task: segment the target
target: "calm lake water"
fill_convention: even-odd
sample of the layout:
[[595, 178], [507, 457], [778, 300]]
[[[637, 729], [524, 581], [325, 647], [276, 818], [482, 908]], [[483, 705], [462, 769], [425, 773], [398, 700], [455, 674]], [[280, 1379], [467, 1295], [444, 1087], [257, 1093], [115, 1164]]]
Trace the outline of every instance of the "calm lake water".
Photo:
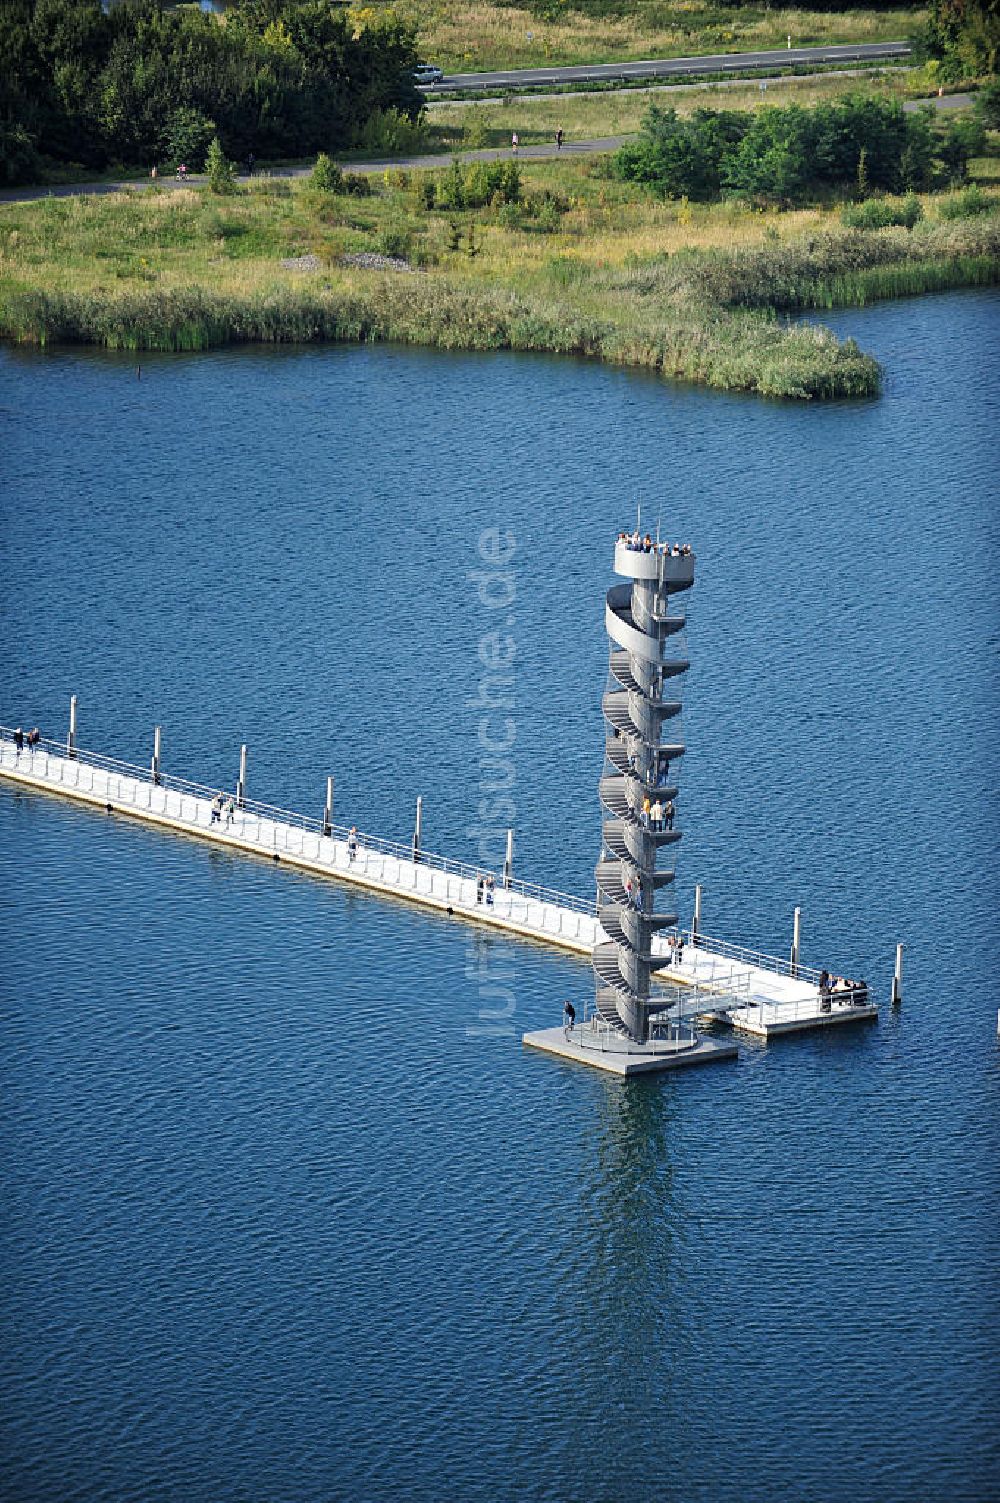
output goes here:
[[[590, 993], [589, 969], [573, 958], [478, 936], [447, 921], [0, 785], [2, 971], [1, 1496], [13, 1502], [415, 1500], [986, 1500], [1000, 1491], [996, 984], [999, 296], [973, 293], [887, 305], [830, 320], [886, 363], [885, 397], [872, 404], [792, 406], [706, 393], [570, 361], [380, 349], [241, 350], [134, 362], [91, 352], [0, 352], [0, 480], [2, 487], [0, 721], [64, 735], [70, 693], [79, 695], [81, 744], [145, 762], [159, 722], [170, 772], [230, 787], [246, 740], [251, 795], [318, 814], [332, 772], [338, 818], [406, 840], [422, 793], [425, 846], [476, 860], [477, 826], [497, 827], [479, 733], [513, 722], [515, 866], [523, 877], [592, 892], [612, 533], [636, 514], [699, 555], [689, 614], [678, 902], [685, 920], [701, 880], [708, 931], [785, 952], [801, 904], [805, 960], [868, 978], [886, 1003], [896, 940], [907, 943], [904, 1009], [861, 1031], [742, 1047], [738, 1064], [627, 1085], [523, 1050], [519, 1033], [557, 1020], [563, 997]], [[480, 646], [493, 630], [514, 638], [513, 705], [490, 712]], [[515, 539], [509, 581], [484, 587], [476, 548], [491, 527]], [[483, 1017], [497, 976], [515, 989], [513, 1018]]]

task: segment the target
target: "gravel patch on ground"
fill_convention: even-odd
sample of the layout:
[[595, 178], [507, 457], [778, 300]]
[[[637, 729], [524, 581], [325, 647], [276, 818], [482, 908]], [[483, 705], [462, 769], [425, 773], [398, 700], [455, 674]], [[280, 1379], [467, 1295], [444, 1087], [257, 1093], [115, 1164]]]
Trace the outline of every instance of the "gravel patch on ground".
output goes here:
[[317, 255], [311, 253], [300, 256], [282, 259], [280, 263], [282, 269], [305, 272], [318, 270], [322, 269], [322, 262]]
[[376, 270], [388, 270], [402, 272], [413, 272], [414, 268], [405, 259], [371, 252], [352, 254], [342, 256], [342, 264]]

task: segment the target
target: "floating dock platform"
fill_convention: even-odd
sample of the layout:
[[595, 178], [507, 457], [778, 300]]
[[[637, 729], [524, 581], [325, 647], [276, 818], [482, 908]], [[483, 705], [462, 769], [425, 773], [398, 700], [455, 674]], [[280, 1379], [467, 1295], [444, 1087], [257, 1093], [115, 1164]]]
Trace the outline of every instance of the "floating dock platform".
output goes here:
[[[605, 940], [594, 901], [503, 875], [491, 893], [483, 889], [484, 870], [364, 833], [233, 795], [220, 810], [217, 790], [160, 773], [157, 756], [150, 770], [46, 739], [18, 748], [13, 730], [0, 726], [0, 777], [17, 786], [60, 797], [142, 823], [401, 900], [517, 938], [535, 941], [589, 958], [595, 944]], [[821, 996], [818, 972], [688, 930], [679, 959], [663, 935], [655, 936], [654, 965], [665, 1016], [678, 1024], [704, 1017], [767, 1040], [781, 1034], [877, 1018], [876, 1004]], [[699, 1056], [661, 1050], [657, 1063], [641, 1067], [663, 1069], [720, 1057], [717, 1046]], [[525, 1037], [533, 1047], [550, 1047], [536, 1041], [554, 1033], [565, 1044], [562, 1028]], [[603, 1049], [580, 1046], [591, 1064], [595, 1053], [609, 1056], [616, 1052], [607, 1042]], [[601, 1067], [630, 1074], [609, 1057]], [[570, 1058], [582, 1057], [560, 1047], [548, 1049]]]
[[523, 1034], [523, 1045], [569, 1060], [625, 1077], [678, 1069], [737, 1058], [738, 1050], [734, 1043], [706, 1037], [640, 1044], [618, 1035], [613, 1035], [591, 1021], [570, 1031], [557, 1027]]

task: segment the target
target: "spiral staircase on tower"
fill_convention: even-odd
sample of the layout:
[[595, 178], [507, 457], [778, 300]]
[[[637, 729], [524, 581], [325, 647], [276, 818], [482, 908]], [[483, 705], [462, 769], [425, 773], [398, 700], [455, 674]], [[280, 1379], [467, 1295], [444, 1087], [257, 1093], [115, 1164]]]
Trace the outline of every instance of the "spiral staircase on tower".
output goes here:
[[678, 793], [676, 773], [684, 748], [677, 718], [681, 710], [676, 683], [690, 665], [675, 640], [685, 627], [685, 617], [672, 598], [694, 585], [694, 556], [654, 544], [646, 548], [623, 536], [616, 544], [614, 569], [629, 582], [609, 588], [606, 601], [606, 628], [610, 641], [608, 687], [602, 703], [606, 723], [605, 768], [599, 784], [602, 809], [602, 852], [596, 868], [599, 920], [605, 936], [593, 949], [596, 1013], [612, 1030], [638, 1043], [648, 1042], [650, 1013], [663, 1005], [650, 999], [653, 938], [658, 931], [675, 927], [678, 915], [658, 906], [658, 895], [675, 880], [670, 850], [682, 837], [670, 818], [652, 819], [651, 809], [673, 807]]

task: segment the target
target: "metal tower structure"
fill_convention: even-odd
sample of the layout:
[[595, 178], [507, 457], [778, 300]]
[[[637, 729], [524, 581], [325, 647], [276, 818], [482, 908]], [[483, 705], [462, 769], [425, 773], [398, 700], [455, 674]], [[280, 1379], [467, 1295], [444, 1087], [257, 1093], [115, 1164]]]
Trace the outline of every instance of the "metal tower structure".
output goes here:
[[693, 554], [622, 534], [615, 545], [614, 570], [630, 582], [609, 588], [606, 600], [606, 629], [610, 639], [609, 678], [602, 705], [606, 723], [605, 765], [600, 784], [602, 811], [602, 852], [596, 871], [600, 925], [608, 938], [594, 946], [592, 961], [596, 977], [596, 1012], [607, 1024], [640, 1044], [649, 1039], [651, 948], [654, 934], [677, 924], [676, 914], [656, 910], [656, 894], [674, 880], [674, 868], [659, 865], [660, 852], [681, 839], [672, 817], [677, 796], [676, 764], [685, 749], [675, 717], [681, 712], [681, 701], [670, 696], [676, 678], [690, 666], [675, 638], [685, 627], [685, 618], [670, 598], [694, 585]]

